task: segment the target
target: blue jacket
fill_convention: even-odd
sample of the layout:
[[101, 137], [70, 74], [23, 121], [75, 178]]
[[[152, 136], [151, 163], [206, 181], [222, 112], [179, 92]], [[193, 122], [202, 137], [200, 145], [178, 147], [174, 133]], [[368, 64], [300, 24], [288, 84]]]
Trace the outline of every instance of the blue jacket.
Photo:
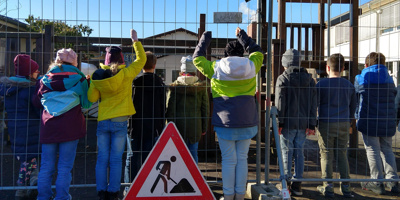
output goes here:
[[396, 132], [396, 121], [397, 113], [395, 109], [395, 99], [397, 92], [392, 77], [389, 76], [388, 69], [383, 65], [373, 65], [362, 70], [361, 74], [356, 76], [354, 86], [358, 96], [357, 109], [354, 117], [357, 119], [357, 128], [362, 134], [377, 137], [392, 137]]
[[0, 94], [4, 99], [4, 104], [7, 115], [7, 125], [11, 143], [11, 148], [17, 159], [23, 162], [37, 157], [40, 151], [39, 142], [39, 133], [40, 117], [39, 110], [33, 106], [31, 100], [35, 90], [35, 83], [23, 77], [0, 77]]

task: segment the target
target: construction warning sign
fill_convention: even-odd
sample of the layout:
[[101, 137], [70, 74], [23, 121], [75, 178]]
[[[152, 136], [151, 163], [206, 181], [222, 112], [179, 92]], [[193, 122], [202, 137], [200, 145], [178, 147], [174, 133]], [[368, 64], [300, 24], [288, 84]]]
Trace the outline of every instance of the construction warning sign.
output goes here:
[[190, 153], [182, 138], [173, 122], [169, 122], [157, 142], [150, 153], [132, 184], [127, 194], [124, 199], [128, 200], [133, 199], [179, 199], [202, 200], [211, 200], [215, 199], [210, 189]]

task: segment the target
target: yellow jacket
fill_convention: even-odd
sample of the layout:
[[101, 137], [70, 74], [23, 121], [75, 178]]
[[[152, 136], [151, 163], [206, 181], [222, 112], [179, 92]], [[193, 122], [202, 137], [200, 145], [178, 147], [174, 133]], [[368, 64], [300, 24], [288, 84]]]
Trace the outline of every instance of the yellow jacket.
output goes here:
[[128, 116], [132, 115], [136, 113], [133, 103], [132, 98], [132, 83], [134, 78], [139, 74], [143, 67], [146, 62], [146, 55], [141, 42], [135, 42], [133, 45], [136, 55], [136, 60], [129, 65], [126, 69], [124, 64], [117, 67], [121, 69], [116, 75], [109, 78], [102, 79], [98, 80], [93, 80], [93, 76], [97, 73], [101, 73], [110, 66], [101, 65], [101, 69], [97, 70], [93, 73], [92, 77], [92, 81], [89, 88], [88, 93], [88, 101], [95, 102], [100, 100], [98, 112], [98, 121], [110, 119], [123, 116]]

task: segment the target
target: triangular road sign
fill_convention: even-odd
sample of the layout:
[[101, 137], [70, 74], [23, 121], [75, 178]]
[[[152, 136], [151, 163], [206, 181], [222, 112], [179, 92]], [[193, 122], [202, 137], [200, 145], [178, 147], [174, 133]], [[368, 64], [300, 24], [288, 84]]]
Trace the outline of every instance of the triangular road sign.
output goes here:
[[142, 200], [161, 200], [165, 199], [182, 200], [216, 200], [190, 153], [187, 147], [173, 122], [169, 122], [141, 168], [124, 199], [127, 200], [135, 199]]

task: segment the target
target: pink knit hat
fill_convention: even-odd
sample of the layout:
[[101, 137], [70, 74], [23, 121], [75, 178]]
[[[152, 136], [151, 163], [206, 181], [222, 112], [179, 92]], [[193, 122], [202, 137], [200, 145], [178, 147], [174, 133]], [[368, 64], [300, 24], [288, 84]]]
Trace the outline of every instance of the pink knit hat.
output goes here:
[[57, 52], [57, 56], [55, 62], [57, 63], [61, 63], [66, 62], [71, 64], [76, 67], [77, 67], [78, 63], [77, 60], [77, 56], [76, 54], [71, 48], [67, 49], [63, 48]]
[[20, 54], [16, 56], [14, 60], [15, 71], [15, 75], [26, 76], [28, 76], [32, 74], [38, 70], [39, 69], [39, 65], [33, 60], [31, 59], [29, 55], [21, 54]]

